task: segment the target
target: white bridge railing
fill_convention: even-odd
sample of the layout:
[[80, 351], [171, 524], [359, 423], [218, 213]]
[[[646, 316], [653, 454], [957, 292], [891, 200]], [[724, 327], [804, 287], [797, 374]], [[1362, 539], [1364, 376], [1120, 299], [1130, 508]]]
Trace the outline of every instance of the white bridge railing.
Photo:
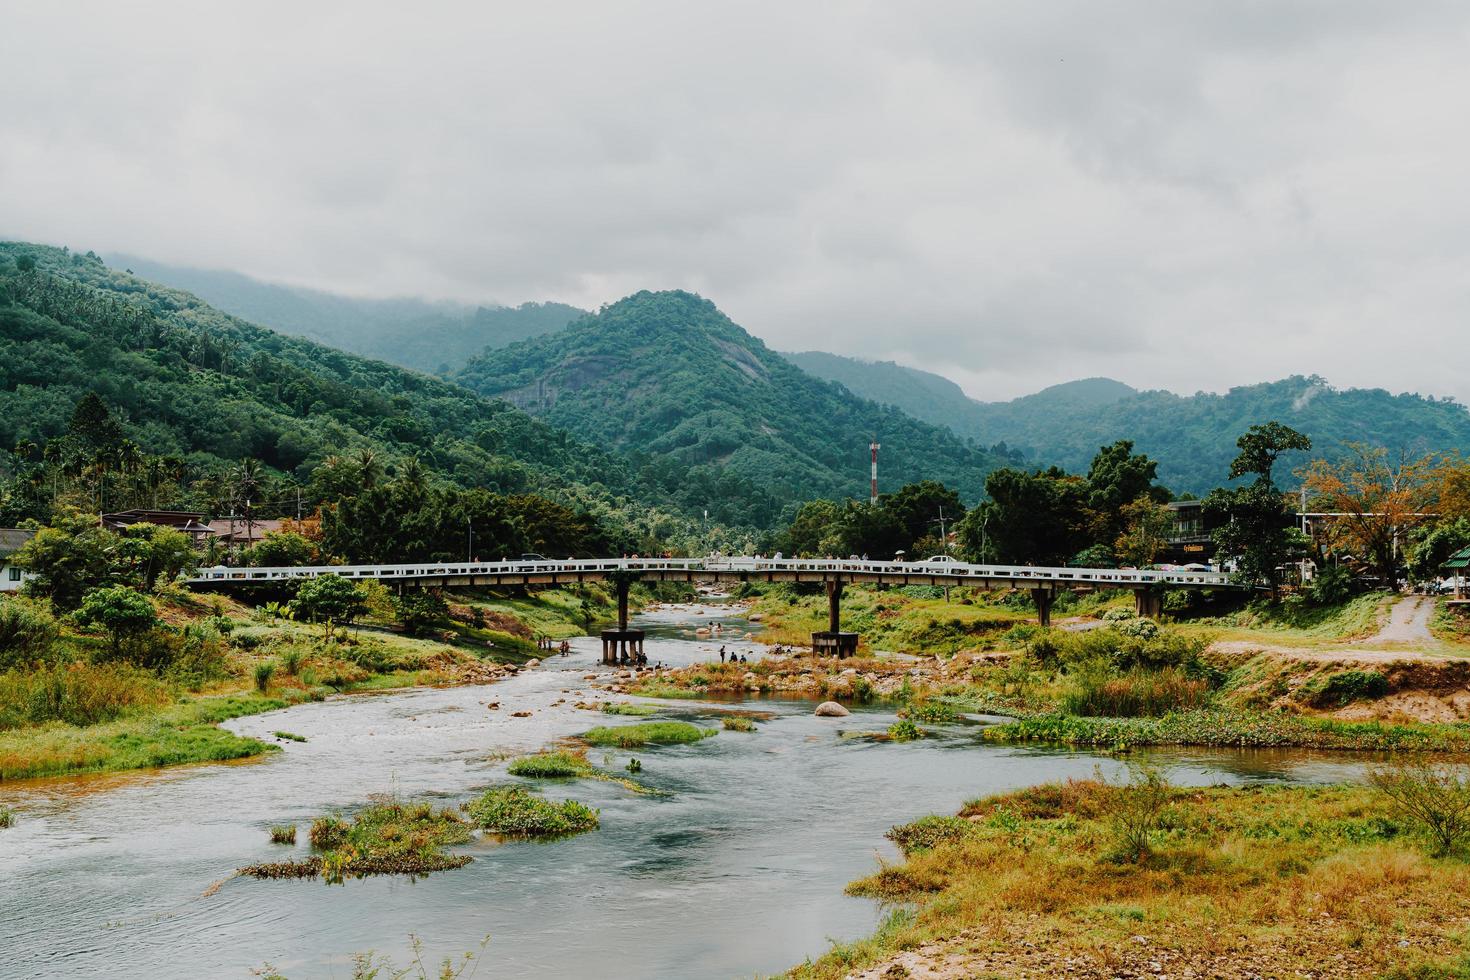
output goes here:
[[1158, 584], [1193, 587], [1230, 586], [1229, 574], [1175, 569], [1170, 571], [968, 564], [954, 561], [926, 561], [906, 562], [829, 559], [780, 559], [749, 557], [688, 558], [525, 560], [485, 562], [233, 568], [221, 566], [200, 569], [188, 581], [192, 584], [261, 583], [333, 574], [352, 579], [410, 580], [461, 577], [510, 578], [549, 575], [602, 575], [619, 571], [707, 574], [721, 576], [743, 573], [804, 573], [838, 577], [962, 579], [1068, 584], [1091, 584], [1109, 588]]

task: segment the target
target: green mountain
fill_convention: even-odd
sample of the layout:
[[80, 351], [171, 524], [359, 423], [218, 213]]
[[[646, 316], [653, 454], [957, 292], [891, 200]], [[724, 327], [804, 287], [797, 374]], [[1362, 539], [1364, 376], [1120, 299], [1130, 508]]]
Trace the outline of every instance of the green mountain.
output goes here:
[[880, 477], [883, 490], [919, 479], [940, 479], [972, 501], [979, 497], [987, 471], [1012, 460], [952, 434], [805, 373], [721, 314], [710, 301], [685, 292], [641, 292], [574, 322], [563, 331], [483, 353], [453, 377], [470, 388], [508, 401], [599, 446], [627, 451], [639, 463], [641, 477], [693, 508], [721, 506], [721, 497], [758, 500], [739, 519], [769, 527], [784, 506], [815, 497], [866, 497], [870, 441], [881, 442]]
[[107, 255], [105, 261], [114, 268], [124, 268], [140, 277], [191, 293], [220, 310], [288, 334], [303, 337], [325, 345], [423, 371], [438, 372], [457, 367], [488, 346], [495, 347], [558, 330], [585, 312], [561, 303], [528, 303], [515, 307], [474, 307], [409, 298], [377, 300], [354, 298], [314, 290], [264, 282], [238, 273], [168, 265], [129, 255]]
[[426, 375], [282, 335], [221, 312], [194, 296], [107, 267], [97, 255], [23, 243], [0, 242], [0, 448], [0, 470], [9, 448], [23, 442], [39, 444], [65, 433], [76, 404], [93, 391], [120, 417], [124, 434], [146, 453], [177, 456], [196, 469], [221, 468], [252, 456], [277, 471], [304, 476], [326, 457], [366, 449], [387, 461], [417, 458], [460, 485], [515, 491], [593, 484], [616, 493], [632, 489], [626, 461], [585, 444], [511, 407]]
[[[1203, 493], [1224, 481], [1238, 436], [1250, 425], [1275, 419], [1300, 430], [1314, 439], [1314, 455], [1335, 456], [1347, 443], [1364, 442], [1410, 452], [1470, 450], [1470, 412], [1456, 401], [1373, 389], [1336, 389], [1319, 377], [1294, 376], [1279, 381], [1235, 388], [1223, 394], [1203, 393], [1183, 396], [1164, 391], [1139, 391], [1112, 379], [1094, 378], [1061, 384], [1011, 401], [988, 403], [954, 397], [959, 389], [941, 377], [910, 368], [827, 355], [798, 354], [786, 356], [813, 374], [842, 383], [856, 394], [898, 406], [918, 418], [947, 426], [963, 437], [1023, 450], [1031, 461], [1082, 471], [1099, 447], [1119, 439], [1134, 439], [1137, 449], [1160, 461], [1159, 480], [1177, 492]], [[1303, 454], [1285, 458], [1282, 472], [1289, 472], [1306, 460]]]

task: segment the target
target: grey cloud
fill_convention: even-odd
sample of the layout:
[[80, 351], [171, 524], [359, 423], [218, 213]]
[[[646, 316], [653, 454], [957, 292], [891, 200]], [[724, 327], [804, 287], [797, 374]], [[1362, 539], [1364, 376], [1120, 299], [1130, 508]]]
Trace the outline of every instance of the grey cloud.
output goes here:
[[1470, 9], [1446, 2], [1050, 3], [954, 3], [915, 4], [674, 3], [499, 5], [254, 4], [224, 12], [194, 5], [28, 5], [11, 12], [0, 49], [11, 82], [0, 110], [0, 234], [216, 267], [358, 295], [415, 294], [475, 302], [557, 299], [592, 307], [641, 288], [696, 288], [777, 349], [825, 348], [939, 369], [983, 397], [1006, 397], [1077, 376], [1109, 374], [1139, 386], [1192, 391], [1316, 371], [1337, 382], [1470, 397], [1463, 359], [1421, 353], [1463, 350], [1470, 208], [1462, 191], [1470, 76], [1463, 54]]

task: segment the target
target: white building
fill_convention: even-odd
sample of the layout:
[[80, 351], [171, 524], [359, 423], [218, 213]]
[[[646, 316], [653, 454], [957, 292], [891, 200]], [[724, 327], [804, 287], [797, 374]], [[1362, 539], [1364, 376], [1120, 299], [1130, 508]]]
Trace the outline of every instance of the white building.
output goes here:
[[32, 576], [10, 562], [10, 556], [34, 536], [35, 532], [30, 530], [0, 528], [0, 593], [18, 592], [26, 580]]

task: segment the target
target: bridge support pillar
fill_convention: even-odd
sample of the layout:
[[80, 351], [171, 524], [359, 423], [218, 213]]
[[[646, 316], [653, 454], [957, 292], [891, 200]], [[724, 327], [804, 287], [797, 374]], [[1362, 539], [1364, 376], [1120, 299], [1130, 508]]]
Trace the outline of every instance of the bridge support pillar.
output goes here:
[[1039, 624], [1043, 627], [1049, 627], [1051, 623], [1051, 611], [1054, 599], [1054, 593], [1048, 588], [1035, 588], [1030, 590], [1032, 598], [1037, 610]]
[[609, 665], [626, 664], [639, 664], [645, 660], [644, 649], [645, 633], [641, 630], [602, 630], [602, 662]]
[[814, 654], [844, 658], [856, 654], [860, 634], [840, 631], [840, 607], [844, 584], [841, 580], [834, 580], [824, 582], [829, 604], [829, 627], [827, 631], [813, 632], [812, 643]]
[[1151, 588], [1134, 589], [1135, 607], [1136, 614], [1141, 617], [1156, 619], [1162, 614], [1162, 595]]

